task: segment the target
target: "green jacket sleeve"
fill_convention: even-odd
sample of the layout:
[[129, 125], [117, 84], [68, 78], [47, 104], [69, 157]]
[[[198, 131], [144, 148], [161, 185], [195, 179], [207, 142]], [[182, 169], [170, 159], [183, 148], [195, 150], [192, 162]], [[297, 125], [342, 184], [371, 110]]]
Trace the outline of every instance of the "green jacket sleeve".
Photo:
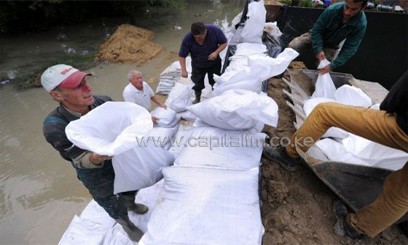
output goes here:
[[325, 24], [329, 21], [330, 15], [329, 11], [325, 10], [319, 17], [313, 27], [311, 33], [312, 45], [315, 55], [323, 50], [323, 37], [322, 33], [324, 33]]

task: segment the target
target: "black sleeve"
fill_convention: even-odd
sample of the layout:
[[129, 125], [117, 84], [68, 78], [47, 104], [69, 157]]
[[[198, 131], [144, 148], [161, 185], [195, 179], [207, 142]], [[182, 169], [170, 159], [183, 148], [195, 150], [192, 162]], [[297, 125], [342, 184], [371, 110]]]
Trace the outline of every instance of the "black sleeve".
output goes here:
[[408, 71], [406, 71], [401, 77], [393, 86], [383, 101], [380, 106], [380, 109], [383, 110], [387, 111], [389, 113], [406, 114], [408, 110]]
[[71, 161], [80, 155], [86, 151], [73, 145], [73, 143], [69, 141], [65, 133], [65, 128], [67, 124], [62, 123], [58, 122], [44, 122], [43, 129], [43, 133], [47, 142], [51, 144], [60, 154], [66, 161]]

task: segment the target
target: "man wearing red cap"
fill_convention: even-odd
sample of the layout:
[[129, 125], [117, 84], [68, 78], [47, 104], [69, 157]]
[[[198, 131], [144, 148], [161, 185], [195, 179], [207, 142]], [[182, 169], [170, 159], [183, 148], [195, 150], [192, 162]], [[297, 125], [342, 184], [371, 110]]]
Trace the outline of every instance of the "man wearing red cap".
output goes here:
[[65, 128], [71, 121], [76, 120], [98, 106], [113, 99], [107, 96], [93, 96], [92, 89], [87, 82], [86, 77], [91, 74], [86, 73], [67, 65], [60, 64], [48, 68], [41, 76], [41, 82], [46, 91], [48, 91], [52, 98], [61, 104], [46, 117], [43, 126], [43, 132], [46, 139], [60, 154], [64, 159], [70, 162], [76, 171], [79, 179], [89, 191], [95, 201], [106, 210], [106, 212], [122, 226], [132, 240], [136, 241], [140, 239], [142, 232], [129, 220], [128, 213], [128, 209], [136, 213], [141, 214], [147, 213], [148, 209], [145, 205], [134, 203], [135, 192], [121, 193], [117, 195], [113, 194], [114, 181], [115, 175], [112, 165], [111, 156], [104, 156], [78, 148], [69, 141], [65, 132]]

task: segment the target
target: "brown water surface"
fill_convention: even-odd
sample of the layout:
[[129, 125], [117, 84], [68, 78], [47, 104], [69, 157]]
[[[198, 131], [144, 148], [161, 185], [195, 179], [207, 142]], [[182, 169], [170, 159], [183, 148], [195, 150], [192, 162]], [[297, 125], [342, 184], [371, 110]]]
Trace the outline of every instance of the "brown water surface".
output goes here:
[[[17, 92], [10, 84], [0, 86], [0, 230], [1, 244], [57, 244], [73, 217], [79, 214], [91, 199], [87, 191], [77, 179], [70, 163], [63, 160], [55, 150], [44, 140], [42, 132], [42, 123], [45, 116], [56, 107], [56, 102], [40, 87]], [[192, 22], [198, 20], [209, 22], [220, 21], [226, 18], [229, 22], [242, 10], [243, 4], [241, 0], [221, 1], [190, 1], [186, 9], [157, 17], [141, 18], [138, 26], [152, 30], [157, 34], [153, 42], [162, 46], [164, 51], [148, 63], [141, 66], [130, 64], [101, 64], [89, 70], [96, 76], [89, 80], [95, 94], [108, 94], [115, 100], [122, 100], [122, 90], [127, 83], [127, 72], [131, 69], [140, 69], [144, 75], [145, 80], [152, 83], [152, 87], [155, 91], [160, 73], [174, 61], [182, 38]], [[25, 35], [1, 40], [0, 74], [20, 74], [54, 55], [59, 55], [60, 50], [72, 48], [78, 52], [95, 52], [109, 30], [114, 30], [115, 25], [127, 23], [123, 20], [103, 20], [103, 24], [95, 25], [88, 24], [66, 27], [46, 33]], [[55, 40], [61, 30], [71, 39], [65, 41]], [[179, 26], [183, 29], [179, 30], [175, 26]]]

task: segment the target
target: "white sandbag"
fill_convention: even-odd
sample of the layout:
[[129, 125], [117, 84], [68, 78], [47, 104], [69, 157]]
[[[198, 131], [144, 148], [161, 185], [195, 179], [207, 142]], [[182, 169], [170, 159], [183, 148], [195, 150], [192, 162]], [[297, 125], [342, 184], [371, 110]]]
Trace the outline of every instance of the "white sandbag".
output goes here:
[[[312, 98], [304, 101], [304, 103], [303, 108], [306, 116], [310, 116], [309, 115], [317, 105], [321, 103], [332, 102], [336, 102], [335, 100], [327, 98], [317, 97], [316, 98]], [[326, 138], [329, 137], [342, 139], [347, 137], [348, 136], [348, 132], [344, 130], [337, 127], [330, 127], [322, 137], [322, 138]]]
[[247, 56], [239, 56], [241, 61], [237, 60], [232, 61], [224, 73], [220, 76], [214, 75], [214, 79], [216, 82], [212, 95], [216, 96], [220, 95], [226, 91], [233, 89], [242, 89], [254, 92], [261, 92], [262, 88], [262, 82], [269, 78], [283, 73], [287, 68], [292, 60], [298, 56], [297, 52], [291, 48], [287, 48], [275, 58], [270, 57], [266, 54], [254, 54]]
[[193, 122], [196, 121], [197, 117], [192, 113], [189, 111], [185, 111], [177, 114], [181, 117], [181, 118], [186, 120], [189, 121]]
[[248, 170], [259, 166], [266, 134], [262, 133], [251, 133], [244, 131], [232, 131], [211, 127], [199, 127], [191, 129], [186, 146], [182, 150], [176, 159], [174, 165], [209, 166], [233, 169]]
[[169, 166], [174, 163], [174, 157], [171, 153], [164, 149], [163, 142], [157, 142], [157, 138], [153, 137], [144, 137], [139, 139], [139, 146], [124, 153], [113, 157], [113, 166], [115, 171], [114, 190], [114, 194], [128, 191], [137, 190], [148, 187], [159, 181], [162, 177], [161, 169], [164, 167]]
[[150, 130], [147, 136], [145, 137], [148, 139], [152, 139], [155, 145], [160, 146], [164, 149], [167, 150], [172, 146], [173, 138], [177, 132], [178, 128], [178, 124], [177, 124], [172, 127], [161, 127], [157, 126]]
[[292, 48], [285, 48], [285, 50], [279, 54], [276, 58], [273, 58], [268, 56], [262, 57], [258, 57], [252, 56], [248, 57], [248, 62], [250, 69], [256, 71], [260, 80], [264, 81], [272, 77], [280, 74], [284, 72], [287, 68], [292, 60], [296, 58], [300, 54]]
[[135, 104], [127, 102], [107, 102], [102, 105], [94, 109], [79, 119], [69, 123], [66, 129], [68, 139], [80, 148], [103, 155], [113, 156], [112, 162], [115, 173], [114, 188], [114, 194], [127, 191], [137, 190], [152, 185], [162, 178], [160, 170], [163, 166], [169, 166], [174, 160], [173, 155], [166, 151], [156, 142], [149, 140], [148, 136], [149, 132], [153, 125], [150, 113], [145, 109]]
[[68, 139], [75, 145], [80, 148], [103, 155], [113, 156], [119, 154], [128, 150], [135, 146], [136, 141], [136, 137], [143, 137], [153, 126], [150, 114], [147, 110], [140, 106], [129, 102], [111, 102], [109, 101], [97, 107], [89, 112], [78, 120], [72, 121], [68, 124], [65, 131]]
[[270, 35], [278, 39], [282, 36], [282, 33], [277, 25], [277, 24], [276, 20], [275, 22], [268, 22], [264, 24], [264, 31], [268, 33]]
[[243, 42], [236, 45], [236, 50], [233, 56], [232, 56], [229, 58], [234, 58], [238, 56], [247, 56], [255, 54], [264, 54], [267, 52], [267, 48], [265, 44], [261, 43], [247, 43]]
[[169, 108], [165, 109], [161, 107], [156, 107], [152, 112], [151, 110], [151, 115], [156, 118], [157, 118], [157, 126], [162, 127], [173, 127], [179, 122], [180, 118], [178, 117], [176, 112]]
[[259, 94], [245, 90], [234, 89], [225, 92], [221, 95], [196, 104], [187, 108], [190, 111], [206, 123], [213, 126], [224, 129], [231, 130], [249, 129], [254, 127], [259, 121], [271, 126], [276, 127], [278, 120], [278, 107], [275, 101], [271, 98], [264, 94]]
[[135, 201], [136, 203], [140, 203], [145, 205], [149, 208], [148, 212], [142, 215], [137, 214], [133, 212], [128, 212], [129, 216], [129, 218], [143, 233], [147, 232], [147, 226], [150, 219], [151, 215], [155, 209], [157, 201], [158, 201], [159, 195], [163, 190], [163, 185], [164, 181], [160, 179], [160, 181], [150, 187], [139, 190], [136, 196]]
[[[313, 98], [317, 97], [321, 97], [326, 98], [335, 99], [334, 95], [336, 91], [336, 88], [333, 82], [329, 73], [327, 73], [322, 75], [318, 75], [315, 85], [315, 90], [311, 97]], [[322, 59], [319, 64], [318, 69], [320, 69], [330, 64], [330, 62], [326, 59]]]
[[361, 159], [352, 155], [352, 154], [348, 152], [343, 144], [335, 140], [327, 138], [326, 138], [316, 142], [316, 146], [327, 156], [329, 160], [333, 161], [346, 163], [351, 164], [366, 166], [370, 166], [369, 163], [368, 163]]
[[241, 32], [240, 42], [257, 43], [262, 43], [262, 38], [263, 30], [266, 19], [266, 11], [263, 0], [259, 1], [253, 1], [248, 4], [248, 10], [247, 15], [248, 19], [247, 19], [243, 28]]
[[171, 90], [165, 103], [167, 107], [177, 112], [181, 112], [186, 111], [186, 107], [192, 105], [191, 97], [192, 95], [192, 89], [193, 84], [188, 85], [177, 82]]
[[361, 159], [367, 162], [371, 165], [370, 166], [392, 170], [397, 170], [401, 168], [408, 160], [408, 153], [401, 150], [396, 149], [386, 146], [380, 144], [361, 137], [353, 134], [350, 134], [347, 138], [343, 139], [343, 144], [348, 152]]
[[105, 245], [137, 245], [138, 243], [131, 240], [120, 224], [116, 224], [113, 228], [109, 229], [104, 235], [102, 242], [98, 244]]
[[175, 166], [163, 169], [164, 181], [164, 189], [161, 193], [156, 207], [151, 216], [147, 231], [138, 244], [237, 244], [261, 244], [264, 229], [261, 221], [258, 191], [258, 177], [259, 169], [257, 168], [246, 171], [226, 170], [211, 168], [186, 167]]
[[177, 158], [182, 149], [186, 146], [187, 146], [187, 141], [189, 137], [190, 131], [193, 127], [191, 126], [193, 125], [180, 123], [176, 134], [173, 139], [171, 147], [169, 150], [170, 154], [171, 153]]
[[101, 244], [101, 243], [106, 232], [113, 228], [116, 222], [115, 220], [110, 217], [106, 211], [93, 200], [90, 201], [90, 202], [82, 212], [80, 216], [75, 216], [71, 222], [61, 238], [58, 244], [61, 245], [78, 245]]
[[336, 101], [343, 104], [356, 106], [369, 107], [372, 105], [372, 101], [370, 97], [359, 88], [352, 86], [348, 85], [344, 85], [339, 88], [336, 91], [334, 95]]

